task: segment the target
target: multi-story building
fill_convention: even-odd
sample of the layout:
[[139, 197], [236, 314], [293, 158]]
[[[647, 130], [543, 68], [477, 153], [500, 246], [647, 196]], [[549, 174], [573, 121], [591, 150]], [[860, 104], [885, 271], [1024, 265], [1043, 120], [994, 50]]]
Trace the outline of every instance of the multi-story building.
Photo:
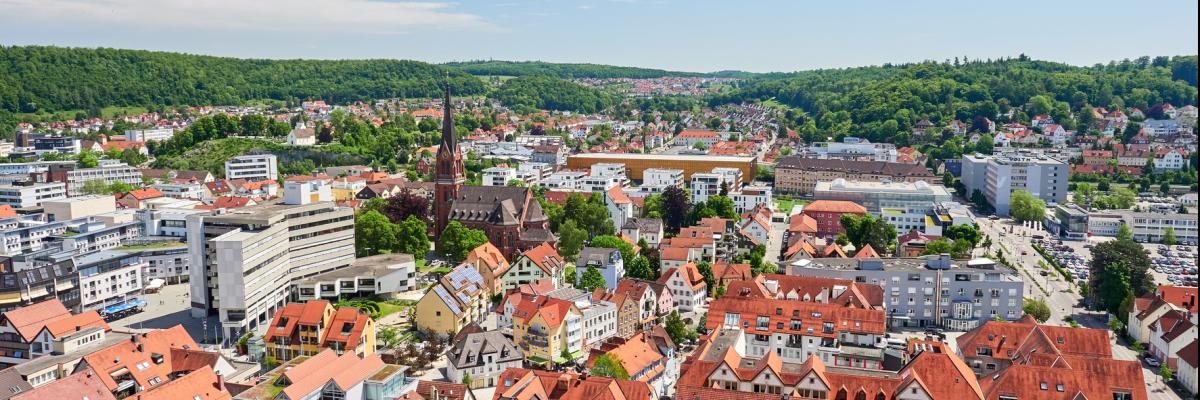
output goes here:
[[73, 341], [76, 335], [85, 336], [81, 343], [72, 343], [78, 345], [90, 343], [96, 338], [111, 330], [98, 313], [93, 310], [73, 315], [58, 299], [51, 299], [4, 312], [0, 317], [0, 348], [4, 349], [0, 356], [0, 365], [7, 367], [27, 362], [32, 359], [51, 354], [67, 342]]
[[75, 270], [72, 259], [72, 253], [51, 248], [37, 251], [25, 252], [10, 256], [11, 267], [6, 267], [0, 274], [0, 312], [47, 300], [57, 299], [69, 309], [78, 312], [80, 308], [79, 274]]
[[[513, 340], [523, 352], [528, 362], [546, 366], [571, 361], [580, 357], [583, 353], [583, 341], [582, 314], [573, 302], [548, 297], [535, 301], [526, 301], [518, 304], [513, 317]], [[572, 359], [563, 359], [563, 353], [569, 353]]]
[[651, 388], [648, 383], [569, 372], [558, 372], [512, 368], [503, 372], [498, 382], [493, 400], [548, 399], [613, 399], [646, 400], [654, 399]]
[[698, 203], [706, 201], [709, 197], [719, 195], [721, 191], [723, 183], [727, 189], [732, 188], [726, 180], [726, 176], [718, 173], [695, 173], [692, 174], [689, 186], [691, 194], [691, 199], [693, 203]]
[[99, 221], [88, 221], [64, 233], [61, 238], [62, 250], [71, 251], [79, 255], [117, 248], [127, 241], [143, 235], [143, 224], [139, 221], [134, 221], [107, 225]]
[[657, 398], [673, 391], [679, 372], [679, 362], [675, 354], [675, 345], [662, 327], [657, 326], [652, 330], [640, 332], [629, 338], [614, 338], [607, 341], [592, 351], [586, 365], [590, 368], [601, 355], [612, 355], [628, 373], [630, 380], [648, 383], [653, 390], [652, 398]]
[[738, 296], [726, 296], [711, 302], [704, 326], [711, 332], [727, 332], [745, 345], [746, 356], [762, 357], [772, 354], [785, 362], [800, 362], [815, 357], [836, 366], [874, 370], [884, 370], [884, 349], [879, 345], [884, 339], [888, 319], [883, 310], [846, 307], [840, 304], [807, 302], [778, 298], [745, 298]]
[[66, 184], [62, 182], [46, 182], [42, 183], [26, 182], [13, 182], [15, 183], [4, 185], [0, 185], [0, 204], [6, 204], [14, 208], [34, 207], [39, 206], [45, 201], [60, 200], [66, 198]]
[[816, 235], [821, 237], [830, 238], [846, 231], [840, 221], [842, 215], [850, 215], [861, 216], [865, 215], [869, 211], [864, 207], [854, 202], [838, 200], [817, 200], [803, 206], [801, 214], [813, 219], [816, 224]]
[[501, 286], [504, 290], [514, 289], [521, 285], [544, 279], [550, 279], [554, 287], [563, 287], [563, 274], [567, 263], [552, 245], [543, 244], [520, 254], [513, 263], [511, 267], [500, 276]]
[[506, 186], [509, 181], [517, 180], [517, 171], [515, 168], [498, 166], [484, 169], [482, 176], [482, 186]]
[[311, 300], [304, 303], [294, 303], [288, 304], [275, 314], [263, 337], [266, 348], [266, 353], [283, 362], [302, 356], [314, 356], [327, 349], [332, 349], [338, 355], [352, 353], [360, 357], [365, 357], [375, 353], [375, 322], [363, 311], [353, 307], [334, 308], [329, 302], [322, 300]]
[[445, 337], [452, 336], [470, 324], [481, 321], [488, 313], [492, 293], [474, 265], [468, 264], [461, 264], [453, 270], [445, 275], [417, 302], [415, 324], [417, 329], [428, 334], [434, 334]]
[[258, 155], [246, 155], [234, 157], [224, 162], [225, 178], [230, 179], [244, 179], [250, 181], [273, 180], [278, 180], [278, 175], [277, 156], [270, 154], [262, 154]]
[[142, 275], [146, 263], [133, 254], [123, 251], [107, 250], [75, 257], [74, 263], [78, 271], [81, 303], [82, 310], [98, 310], [103, 308], [128, 302], [140, 294], [145, 281]]
[[187, 282], [190, 277], [188, 250], [187, 244], [182, 242], [154, 242], [140, 247], [132, 247], [125, 251], [135, 254], [146, 264], [143, 273], [144, 280], [151, 281], [155, 279], [161, 279], [168, 284], [173, 284]]
[[469, 333], [454, 343], [448, 355], [447, 376], [451, 382], [465, 382], [472, 389], [493, 387], [498, 384], [501, 373], [510, 368], [520, 368], [524, 359], [524, 355], [513, 342], [498, 331], [486, 331]]
[[664, 187], [674, 186], [681, 187], [684, 185], [683, 170], [679, 169], [655, 168], [650, 168], [643, 171], [642, 186]]
[[1017, 151], [992, 155], [969, 154], [963, 156], [962, 169], [962, 181], [967, 191], [964, 195], [968, 197], [976, 190], [980, 191], [996, 211], [998, 215], [1005, 216], [1009, 215], [1009, 206], [1012, 194], [1018, 190], [1024, 190], [1050, 204], [1064, 203], [1067, 199], [1068, 188], [1069, 166], [1064, 162], [1040, 152]]
[[189, 248], [192, 315], [197, 318], [213, 314], [219, 315], [225, 339], [236, 339], [243, 332], [267, 323], [270, 316], [284, 306], [291, 294], [292, 282], [296, 279], [350, 266], [354, 259], [354, 238], [353, 211], [330, 202], [320, 202], [298, 205], [273, 201], [229, 212], [220, 210], [187, 216], [187, 236]]
[[888, 143], [871, 143], [867, 140], [847, 137], [843, 142], [822, 142], [812, 143], [809, 147], [802, 148], [798, 156], [817, 159], [834, 159], [860, 161], [896, 162], [897, 152], [895, 145]]
[[81, 196], [84, 185], [93, 181], [100, 181], [106, 186], [119, 182], [136, 186], [142, 184], [142, 171], [121, 162], [114, 160], [102, 159], [96, 168], [79, 168], [74, 164], [59, 164], [51, 165], [47, 173], [48, 181], [65, 183], [68, 197]]
[[623, 163], [597, 163], [590, 166], [590, 176], [597, 177], [601, 176], [608, 177], [614, 177], [618, 184], [623, 185], [628, 181], [627, 169]]
[[1023, 313], [1024, 282], [1014, 273], [1006, 269], [998, 269], [995, 262], [987, 259], [964, 261], [952, 260], [946, 255], [932, 255], [923, 257], [871, 259], [843, 259], [829, 258], [797, 260], [786, 267], [788, 275], [826, 277], [843, 279], [879, 285], [884, 288], [884, 303], [890, 325], [900, 327], [922, 327], [937, 326], [955, 330], [970, 330], [984, 322], [999, 318], [1011, 321], [1019, 318]]
[[1165, 213], [1142, 212], [1120, 211], [1123, 221], [1132, 228], [1133, 240], [1140, 242], [1150, 242], [1157, 243], [1162, 241], [1168, 230], [1172, 230], [1178, 241], [1185, 243], [1197, 244], [1198, 240], [1198, 222], [1195, 214]]
[[932, 350], [917, 352], [910, 362], [898, 371], [884, 371], [836, 365], [818, 356], [812, 356], [800, 361], [789, 361], [774, 353], [757, 356], [752, 354], [752, 347], [744, 339], [743, 328], [730, 328], [712, 334], [710, 338], [699, 345], [695, 355], [685, 366], [676, 385], [676, 399], [719, 399], [733, 398], [750, 400], [805, 399], [944, 400], [979, 400], [996, 398], [983, 396], [979, 381], [966, 367], [960, 359], [949, 353], [941, 346], [931, 345]]
[[190, 199], [199, 200], [208, 197], [206, 189], [203, 183], [157, 183], [150, 186], [161, 192], [164, 196], [169, 197], [183, 199]]
[[894, 182], [888, 181], [878, 182], [848, 181], [843, 178], [830, 181], [818, 182], [814, 188], [814, 198], [820, 200], [836, 200], [853, 202], [865, 207], [867, 211], [894, 226], [898, 232], [907, 232], [915, 230], [922, 233], [941, 235], [941, 226], [932, 218], [935, 206], [951, 200], [951, 193], [943, 185], [932, 185], [923, 181], [911, 182]]
[[624, 261], [619, 250], [608, 248], [584, 247], [579, 252], [575, 269], [576, 275], [574, 278], [576, 282], [580, 281], [583, 275], [588, 269], [595, 268], [604, 277], [605, 283], [605, 287], [610, 290], [615, 289], [618, 283], [625, 275]]
[[658, 283], [665, 285], [672, 294], [673, 304], [679, 311], [690, 311], [705, 306], [708, 288], [703, 276], [698, 270], [695, 264], [690, 262], [681, 267], [669, 269], [659, 277]]
[[170, 139], [174, 134], [174, 128], [159, 128], [157, 129], [125, 130], [126, 140], [133, 142], [139, 142], [162, 141]]
[[932, 183], [940, 183], [940, 179], [922, 165], [876, 161], [855, 161], [824, 159], [814, 159], [793, 156], [781, 158], [777, 163], [775, 170], [775, 190], [779, 193], [798, 195], [811, 195], [817, 182], [839, 179], [852, 179], [864, 181], [878, 181], [909, 182], [924, 181]]
[[418, 285], [414, 257], [408, 254], [398, 253], [390, 253], [354, 259], [350, 267], [322, 273], [301, 279], [295, 283], [299, 300], [368, 297], [376, 296], [384, 298], [396, 296], [403, 292], [416, 289]]
[[729, 191], [735, 191], [741, 188], [744, 182], [744, 174], [740, 168], [724, 167], [716, 167], [718, 168], [713, 168], [712, 173], [721, 175], [724, 177], [723, 182], [725, 182]]
[[[452, 399], [443, 393], [454, 393], [455, 389], [421, 395], [418, 391], [423, 382], [407, 376], [408, 367], [384, 363], [380, 356], [374, 354], [364, 357], [349, 353], [339, 354], [327, 349], [309, 358], [295, 359], [283, 365], [278, 375], [242, 392], [233, 398], [241, 400], [259, 400], [268, 399], [291, 400], [331, 398], [350, 400], [423, 398], [428, 399]], [[461, 387], [457, 392], [466, 391], [465, 385], [439, 382], [438, 385]]]
[[757, 162], [755, 157], [700, 155], [681, 154], [677, 155], [657, 154], [622, 153], [580, 153], [571, 155], [567, 161], [567, 168], [575, 170], [587, 170], [595, 163], [621, 163], [625, 165], [628, 179], [636, 181], [645, 181], [644, 173], [647, 169], [662, 168], [683, 170], [683, 181], [690, 181], [693, 174], [698, 173], [710, 173], [713, 168], [728, 167], [741, 169], [743, 176], [755, 176]]
[[67, 231], [69, 221], [46, 221], [43, 215], [32, 214], [0, 219], [0, 254], [9, 255], [19, 255], [24, 253], [42, 250], [52, 243], [56, 236], [62, 234]]
[[738, 190], [730, 191], [729, 196], [734, 204], [735, 210], [739, 213], [744, 213], [760, 205], [765, 205], [769, 206], [773, 204], [772, 199], [772, 195], [773, 189], [768, 186], [755, 185], [753, 186], [745, 186]]

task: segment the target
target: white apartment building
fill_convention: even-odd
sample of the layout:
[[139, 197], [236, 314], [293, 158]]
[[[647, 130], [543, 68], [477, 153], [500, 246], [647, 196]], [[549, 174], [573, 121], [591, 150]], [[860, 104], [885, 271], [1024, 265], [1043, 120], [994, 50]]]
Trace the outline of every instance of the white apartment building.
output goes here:
[[284, 186], [284, 202], [287, 204], [298, 205], [302, 205], [319, 202], [330, 202], [334, 201], [331, 186], [323, 181], [316, 180], [304, 182], [286, 182]]
[[316, 202], [300, 205], [287, 204], [283, 202], [270, 202], [231, 211], [214, 210], [210, 213], [190, 215], [187, 219], [187, 233], [189, 249], [192, 315], [197, 318], [215, 314], [219, 316], [224, 339], [236, 340], [242, 333], [268, 323], [272, 315], [289, 300], [293, 280], [350, 266], [355, 259], [353, 211], [330, 202]]
[[159, 183], [151, 185], [151, 187], [157, 189], [167, 197], [182, 199], [193, 199], [198, 200], [203, 199], [208, 196], [204, 185], [200, 183]]
[[586, 177], [587, 173], [576, 171], [560, 171], [552, 174], [542, 181], [541, 185], [553, 190], [572, 191], [580, 189], [580, 181]]
[[595, 177], [613, 177], [616, 182], [623, 186], [628, 182], [627, 175], [627, 170], [625, 164], [621, 163], [596, 163], [591, 166], [590, 171], [590, 176]]
[[136, 219], [143, 224], [144, 236], [155, 237], [166, 237], [187, 238], [187, 219], [188, 215], [207, 214], [207, 210], [163, 208], [157, 209], [138, 209], [136, 212]]
[[592, 193], [599, 192], [605, 192], [614, 187], [620, 186], [621, 184], [618, 176], [587, 176], [580, 179], [578, 183], [578, 190], [584, 192]]
[[962, 169], [962, 180], [966, 188], [965, 196], [969, 198], [973, 190], [980, 190], [999, 215], [1007, 217], [1012, 193], [1017, 190], [1026, 190], [1036, 198], [1042, 199], [1049, 205], [1063, 203], [1067, 200], [1069, 171], [1067, 163], [1039, 152], [1016, 151], [994, 155], [971, 154], [963, 156]]
[[712, 169], [712, 173], [722, 175], [727, 183], [729, 191], [734, 191], [741, 187], [744, 183], [743, 171], [739, 168], [718, 167]]
[[133, 142], [139, 142], [162, 141], [170, 139], [174, 133], [174, 128], [160, 128], [158, 129], [128, 130], [125, 131], [126, 140]]
[[483, 170], [482, 181], [482, 186], [506, 186], [509, 181], [517, 179], [516, 169], [508, 167], [501, 167], [491, 167]]
[[108, 250], [75, 257], [74, 261], [80, 278], [80, 291], [81, 307], [83, 311], [100, 309], [108, 306], [126, 302], [129, 298], [139, 294], [143, 287], [142, 272], [146, 262], [140, 260], [136, 255], [123, 251]]
[[729, 196], [733, 202], [735, 209], [738, 213], [742, 213], [752, 209], [761, 204], [772, 205], [772, 187], [760, 185], [742, 187], [741, 190], [729, 193]]
[[262, 154], [260, 155], [246, 155], [234, 157], [224, 163], [225, 173], [227, 179], [245, 179], [250, 181], [271, 180], [278, 180], [278, 175], [277, 156], [270, 154]]
[[683, 175], [683, 170], [677, 169], [655, 168], [650, 168], [643, 171], [643, 177], [642, 186], [656, 186], [660, 187], [677, 186], [682, 187], [685, 183]]
[[721, 186], [726, 179], [726, 175], [715, 173], [694, 173], [691, 178], [690, 187], [692, 203], [698, 203], [706, 201], [711, 196], [715, 196], [720, 194]]
[[146, 283], [156, 279], [162, 279], [169, 284], [187, 282], [190, 277], [187, 243], [173, 242], [161, 247], [133, 250], [144, 263], [143, 278]]
[[63, 251], [72, 251], [76, 254], [86, 254], [115, 248], [121, 246], [124, 241], [142, 236], [143, 224], [139, 221], [134, 221], [108, 225], [96, 219], [82, 224], [75, 228], [75, 232], [61, 238]]
[[66, 199], [66, 184], [62, 182], [48, 182], [44, 183], [22, 182], [5, 185], [0, 185], [0, 204], [7, 204], [14, 208], [34, 207], [39, 206], [45, 201]]
[[100, 181], [107, 185], [120, 182], [136, 186], [142, 184], [142, 171], [115, 160], [102, 159], [96, 168], [77, 168], [73, 165], [68, 166], [60, 165], [52, 165], [49, 170], [50, 180], [58, 182], [66, 182], [67, 194], [70, 197], [81, 196], [84, 185], [92, 181]]

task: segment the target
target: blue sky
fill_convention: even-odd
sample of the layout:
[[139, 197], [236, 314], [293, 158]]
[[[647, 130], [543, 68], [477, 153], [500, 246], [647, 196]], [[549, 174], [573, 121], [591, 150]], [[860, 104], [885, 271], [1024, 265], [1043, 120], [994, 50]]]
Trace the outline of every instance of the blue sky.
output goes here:
[[486, 59], [580, 62], [698, 71], [737, 69], [757, 72], [855, 66], [963, 57], [990, 58], [1019, 55], [1083, 65], [1145, 55], [1195, 54], [1197, 50], [1197, 0], [1156, 1], [1151, 9], [1135, 2], [1095, 1], [874, 1], [840, 0], [831, 1], [539, 0], [455, 1], [321, 0], [0, 0], [0, 45], [34, 44], [145, 49], [253, 58], [395, 58], [437, 62]]

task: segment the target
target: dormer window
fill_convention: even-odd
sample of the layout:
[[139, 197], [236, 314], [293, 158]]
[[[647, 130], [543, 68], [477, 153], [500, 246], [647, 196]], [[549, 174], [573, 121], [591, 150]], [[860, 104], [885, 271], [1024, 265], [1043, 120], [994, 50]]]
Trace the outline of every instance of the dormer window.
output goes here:
[[1044, 382], [1040, 382], [1039, 386], [1041, 390], [1048, 390], [1048, 383], [1043, 381]]

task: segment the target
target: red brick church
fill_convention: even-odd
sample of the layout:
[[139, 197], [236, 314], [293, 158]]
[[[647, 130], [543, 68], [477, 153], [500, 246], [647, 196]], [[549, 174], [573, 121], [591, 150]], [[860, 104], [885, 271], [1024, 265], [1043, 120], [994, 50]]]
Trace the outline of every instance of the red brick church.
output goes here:
[[440, 234], [450, 221], [457, 221], [467, 227], [484, 231], [492, 244], [499, 248], [509, 260], [513, 260], [522, 252], [544, 243], [554, 244], [557, 239], [548, 228], [548, 220], [531, 189], [523, 187], [506, 187], [464, 186], [465, 176], [463, 157], [458, 145], [452, 114], [452, 105], [448, 89], [445, 94], [441, 144], [436, 155], [435, 192], [434, 208], [436, 215], [435, 233]]

